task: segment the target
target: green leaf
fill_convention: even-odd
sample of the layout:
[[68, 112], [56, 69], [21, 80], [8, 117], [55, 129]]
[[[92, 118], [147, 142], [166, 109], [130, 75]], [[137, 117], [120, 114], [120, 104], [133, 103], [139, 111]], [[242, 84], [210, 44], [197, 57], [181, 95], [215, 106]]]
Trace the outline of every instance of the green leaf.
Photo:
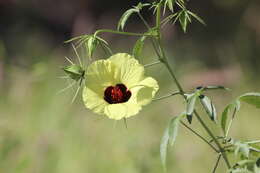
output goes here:
[[77, 81], [81, 78], [83, 77], [84, 73], [84, 71], [81, 66], [75, 64], [71, 64], [73, 65], [66, 66], [62, 68], [65, 73], [72, 79]]
[[223, 86], [207, 86], [202, 88], [206, 89], [204, 90], [212, 90], [219, 89], [226, 90], [230, 90], [230, 89]]
[[140, 2], [139, 2], [137, 6], [135, 6], [133, 7], [140, 11], [143, 7], [152, 5], [148, 3], [144, 3], [144, 4]]
[[195, 108], [196, 101], [198, 96], [196, 93], [194, 93], [189, 95], [188, 94], [187, 99], [186, 114], [188, 115], [192, 115]]
[[222, 114], [221, 119], [221, 126], [224, 134], [226, 134], [226, 125], [227, 123], [229, 110], [231, 109], [233, 105], [231, 104], [230, 104], [226, 106]]
[[201, 103], [209, 116], [212, 121], [216, 122], [217, 118], [216, 108], [215, 107], [212, 102], [207, 96], [201, 95], [199, 96]]
[[260, 93], [247, 93], [245, 94], [240, 96], [239, 99], [241, 101], [245, 102], [254, 106], [257, 108], [260, 108]]
[[180, 122], [180, 121], [185, 115], [185, 113], [184, 113], [180, 115], [176, 117], [175, 117], [170, 121], [169, 128], [169, 138], [170, 142], [169, 142], [171, 146], [173, 146], [176, 140], [177, 134], [178, 134], [178, 130]]
[[237, 153], [241, 153], [241, 155], [246, 157], [247, 159], [249, 156], [250, 150], [250, 146], [248, 144], [240, 142], [241, 141], [236, 141], [234, 144], [236, 148], [235, 147], [235, 151], [234, 154], [237, 155], [239, 154]]
[[258, 167], [256, 163], [254, 166], [254, 173], [260, 173], [260, 168], [259, 165]]
[[256, 162], [256, 166], [260, 168], [260, 158], [258, 158]]
[[161, 161], [164, 171], [166, 172], [167, 169], [166, 164], [167, 154], [167, 150], [169, 139], [169, 129], [168, 126], [164, 132], [161, 142], [160, 147], [160, 153]]
[[179, 15], [176, 17], [178, 18], [182, 28], [184, 32], [185, 34], [187, 30], [187, 28], [188, 23], [191, 23], [191, 19], [186, 9], [183, 9], [180, 13], [179, 11]]
[[110, 49], [108, 44], [107, 41], [106, 41], [103, 39], [97, 36], [96, 37], [97, 41], [98, 39], [98, 44], [102, 46], [101, 47], [105, 50], [104, 51], [109, 53], [111, 56], [113, 54], [111, 49]]
[[162, 165], [165, 172], [166, 172], [167, 168], [166, 170], [167, 151], [168, 145], [169, 143], [172, 147], [173, 146], [176, 140], [177, 134], [178, 134], [178, 130], [180, 122], [180, 121], [185, 115], [185, 113], [182, 113], [182, 114], [176, 117], [172, 118], [169, 124], [165, 130], [161, 141], [160, 148], [160, 153]]
[[91, 58], [97, 46], [97, 42], [98, 44], [96, 37], [92, 36], [88, 39], [87, 44], [87, 46], [86, 44], [88, 51], [88, 56]]
[[242, 166], [256, 162], [254, 160], [250, 160], [246, 159], [244, 160], [239, 161], [238, 160], [237, 165]]
[[188, 21], [187, 22], [188, 17], [187, 19], [187, 15], [186, 11], [182, 11], [180, 14], [179, 19], [179, 21], [184, 32], [185, 33], [186, 33]]
[[164, 8], [163, 12], [164, 14], [167, 6], [172, 13], [174, 11], [173, 8], [175, 1], [176, 0], [166, 0], [164, 4]]
[[127, 10], [121, 17], [118, 23], [117, 30], [121, 30], [119, 29], [123, 30], [126, 22], [133, 13], [136, 13], [140, 11], [135, 8], [130, 8], [132, 9]]
[[188, 15], [189, 14], [202, 24], [205, 25], [207, 24], [202, 20], [204, 19], [202, 19], [194, 13], [190, 11], [187, 11]]
[[137, 40], [134, 46], [132, 54], [135, 56], [133, 57], [140, 58], [141, 53], [142, 53], [144, 42], [146, 38], [146, 36], [142, 36], [141, 38]]
[[227, 130], [226, 128], [228, 117], [230, 110], [234, 108], [234, 110], [233, 114], [231, 118], [234, 119], [235, 114], [239, 111], [240, 107], [240, 102], [239, 100], [235, 100], [235, 102], [228, 105], [227, 105], [222, 114], [221, 121], [221, 126], [224, 133], [225, 135]]

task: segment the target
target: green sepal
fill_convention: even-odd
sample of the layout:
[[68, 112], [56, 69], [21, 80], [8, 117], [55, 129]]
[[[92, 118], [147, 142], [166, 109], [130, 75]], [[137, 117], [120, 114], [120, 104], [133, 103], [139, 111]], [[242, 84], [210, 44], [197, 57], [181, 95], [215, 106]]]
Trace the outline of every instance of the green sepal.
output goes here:
[[65, 73], [72, 79], [77, 81], [82, 78], [84, 77], [85, 70], [80, 66], [75, 64], [71, 64], [73, 65], [69, 65], [62, 68]]

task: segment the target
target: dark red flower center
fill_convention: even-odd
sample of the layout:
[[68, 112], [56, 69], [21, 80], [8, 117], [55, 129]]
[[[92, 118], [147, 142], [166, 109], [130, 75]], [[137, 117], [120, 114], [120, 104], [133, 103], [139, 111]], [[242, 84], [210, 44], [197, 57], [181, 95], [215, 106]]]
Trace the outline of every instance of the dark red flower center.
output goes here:
[[111, 86], [107, 87], [105, 91], [104, 92], [104, 98], [107, 102], [111, 104], [115, 104], [120, 103], [127, 102], [131, 96], [131, 91], [127, 89], [127, 87], [123, 84], [116, 84], [116, 86]]

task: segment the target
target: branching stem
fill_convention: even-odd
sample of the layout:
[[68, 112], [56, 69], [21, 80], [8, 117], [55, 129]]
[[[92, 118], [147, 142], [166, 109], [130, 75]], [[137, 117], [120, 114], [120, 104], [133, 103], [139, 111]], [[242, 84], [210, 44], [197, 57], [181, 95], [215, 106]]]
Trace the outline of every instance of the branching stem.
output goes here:
[[219, 164], [219, 162], [221, 158], [221, 156], [223, 155], [219, 154], [215, 165], [213, 169], [212, 173], [215, 173]]
[[148, 67], [162, 63], [160, 62], [162, 61], [157, 61], [152, 63], [146, 64], [145, 63], [144, 67]]
[[108, 29], [99, 29], [101, 30], [97, 30], [94, 34], [95, 36], [99, 34], [99, 33], [103, 33], [105, 32], [110, 33], [123, 35], [134, 36], [151, 36], [153, 35], [143, 33], [139, 33], [127, 32], [120, 31]]
[[219, 153], [219, 151], [207, 140], [197, 132], [191, 128], [182, 121], [181, 120], [181, 124], [189, 130], [194, 134], [197, 136], [209, 145], [215, 152]]
[[170, 94], [160, 97], [153, 99], [153, 101], [156, 101], [164, 99], [169, 97], [173, 97], [172, 96], [180, 94], [180, 93], [181, 92], [178, 91], [174, 92]]
[[[172, 77], [179, 91], [186, 101], [186, 98], [185, 93], [180, 83], [178, 82], [177, 77], [176, 77], [174, 72], [170, 66], [165, 54], [161, 41], [161, 30], [160, 26], [161, 22], [161, 5], [159, 2], [156, 15], [156, 26], [158, 30], [158, 34], [159, 34], [157, 41], [159, 49], [161, 53], [161, 55], [158, 55], [158, 58], [161, 58], [165, 66], [168, 70]], [[223, 148], [220, 143], [217, 139], [213, 133], [209, 128], [204, 122], [199, 115], [196, 110], [194, 110], [194, 114], [200, 123], [212, 139], [217, 146], [228, 168], [231, 168], [231, 166], [228, 159], [224, 149]]]

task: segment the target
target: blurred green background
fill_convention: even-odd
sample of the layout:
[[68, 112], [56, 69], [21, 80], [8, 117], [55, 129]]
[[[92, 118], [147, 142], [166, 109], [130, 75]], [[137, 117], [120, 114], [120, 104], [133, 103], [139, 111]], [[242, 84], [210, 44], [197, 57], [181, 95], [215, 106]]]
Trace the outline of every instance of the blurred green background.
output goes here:
[[[60, 90], [68, 85], [68, 81], [58, 78], [64, 75], [60, 67], [66, 64], [65, 56], [77, 59], [70, 46], [62, 43], [63, 41], [80, 34], [89, 33], [101, 28], [114, 29], [120, 16], [125, 10], [139, 1], [133, 0], [126, 1], [64, 0], [28, 0], [24, 1], [14, 0], [0, 0], [0, 173], [114, 173], [118, 172], [127, 173], [155, 173], [162, 172], [159, 153], [159, 147], [162, 134], [170, 118], [182, 112], [184, 105], [182, 99], [178, 96], [154, 102], [144, 108], [141, 113], [127, 120], [128, 126], [127, 130], [123, 121], [114, 122], [102, 116], [95, 115], [85, 108], [79, 95], [74, 104], [69, 104], [77, 87], [72, 88], [61, 94], [57, 94]], [[217, 91], [208, 95], [212, 97], [220, 115], [225, 105], [238, 95], [250, 91], [260, 91], [259, 83], [260, 61], [260, 0], [248, 0], [190, 0], [188, 8], [203, 18], [207, 24], [206, 28], [195, 21], [188, 28], [187, 34], [183, 34], [179, 26], [167, 26], [164, 30], [164, 44], [167, 50], [167, 55], [185, 90], [190, 91], [196, 86], [220, 84], [232, 88], [232, 92]], [[181, 128], [176, 145], [169, 152], [168, 164], [169, 172], [183, 173], [192, 172], [199, 173], [212, 171], [217, 156], [208, 146], [184, 129]], [[247, 140], [260, 138], [260, 112], [253, 107], [243, 104], [231, 133], [236, 137]], [[171, 78], [162, 65], [147, 68], [147, 75], [151, 75], [158, 80], [161, 89], [157, 96], [162, 96], [175, 90], [176, 86], [171, 82]], [[137, 38], [117, 36], [104, 33], [103, 37], [108, 41], [114, 52], [126, 52], [131, 53], [132, 46]], [[134, 32], [144, 32], [145, 28], [137, 17], [131, 17], [127, 25], [127, 30]], [[140, 62], [145, 64], [157, 59], [148, 41]], [[220, 134], [220, 130], [211, 122], [202, 110], [201, 115], [215, 132]], [[152, 11], [144, 11], [144, 15], [151, 25], [155, 21], [150, 15]], [[205, 134], [195, 119], [191, 126]], [[103, 54], [98, 52], [96, 58], [107, 58]], [[79, 54], [86, 60], [86, 54], [83, 49]], [[223, 172], [223, 164], [217, 172]]]

